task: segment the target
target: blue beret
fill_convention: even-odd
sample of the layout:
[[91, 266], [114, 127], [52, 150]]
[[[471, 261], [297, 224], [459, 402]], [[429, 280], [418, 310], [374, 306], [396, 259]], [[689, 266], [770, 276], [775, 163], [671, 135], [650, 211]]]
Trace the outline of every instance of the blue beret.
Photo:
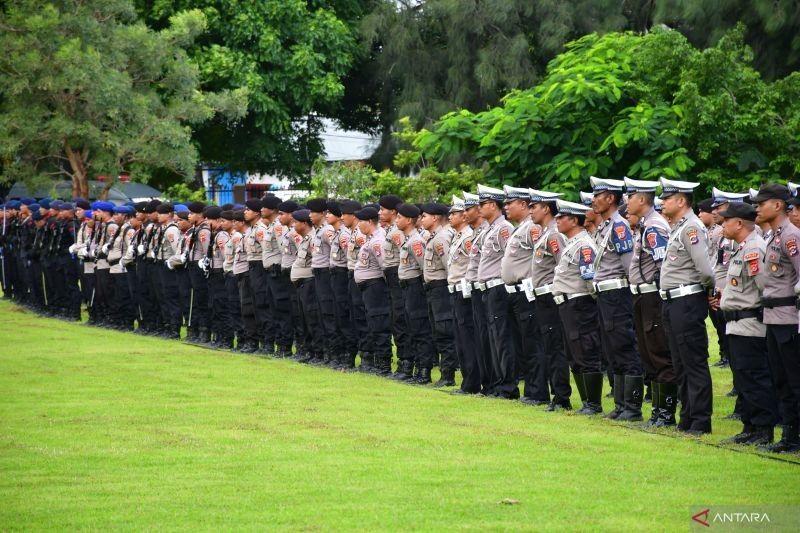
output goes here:
[[8, 202], [7, 207], [10, 209], [19, 209], [22, 205], [20, 201], [16, 200], [11, 200], [13, 201]]
[[84, 214], [84, 218], [89, 219], [93, 218], [94, 214], [92, 210], [85, 210]]
[[239, 210], [243, 210], [245, 206], [242, 204], [237, 204], [239, 203], [235, 204], [234, 203], [233, 210], [235, 211]]
[[41, 212], [37, 210], [32, 213], [32, 217], [34, 221], [38, 221], [42, 219], [43, 217], [41, 214]]
[[21, 199], [21, 204], [27, 205], [29, 206], [34, 203], [36, 203], [35, 199], [31, 198], [27, 197], [29, 198], [25, 198]]
[[38, 203], [40, 206], [41, 207], [45, 209], [49, 209], [50, 207], [50, 199], [46, 198], [42, 198]]
[[38, 212], [41, 208], [41, 206], [37, 203], [33, 203], [28, 205], [29, 209], [34, 212]]
[[62, 202], [60, 206], [60, 210], [71, 210], [75, 209], [75, 207], [72, 203], [68, 202]]
[[50, 208], [57, 210], [60, 210], [64, 202], [56, 199], [56, 200], [51, 201], [50, 206]]
[[113, 210], [114, 215], [115, 214], [122, 214], [127, 215], [129, 214], [128, 207], [123, 205], [120, 206], [115, 206]]
[[115, 206], [112, 202], [102, 201], [94, 208], [95, 211], [99, 210], [113, 213], [114, 211]]
[[89, 208], [93, 210], [94, 210], [98, 209], [99, 205], [103, 202], [99, 201], [94, 201], [93, 203], [92, 201]]
[[182, 204], [175, 204], [174, 207], [174, 212], [178, 213], [185, 212], [189, 212], [189, 208], [186, 205]]

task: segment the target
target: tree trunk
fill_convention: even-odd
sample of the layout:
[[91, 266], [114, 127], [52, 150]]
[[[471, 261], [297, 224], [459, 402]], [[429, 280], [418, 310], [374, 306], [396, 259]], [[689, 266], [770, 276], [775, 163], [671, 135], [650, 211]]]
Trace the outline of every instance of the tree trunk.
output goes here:
[[80, 152], [73, 150], [68, 141], [64, 141], [64, 150], [69, 161], [72, 172], [72, 190], [73, 197], [89, 198], [89, 188], [86, 161], [88, 157], [88, 151], [85, 149]]

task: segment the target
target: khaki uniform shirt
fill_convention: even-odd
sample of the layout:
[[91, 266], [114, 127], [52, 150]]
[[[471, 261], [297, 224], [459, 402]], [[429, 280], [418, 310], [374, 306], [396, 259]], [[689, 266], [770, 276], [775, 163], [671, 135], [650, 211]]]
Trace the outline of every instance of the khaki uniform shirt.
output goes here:
[[446, 231], [444, 227], [440, 227], [426, 243], [423, 268], [423, 275], [426, 283], [434, 281], [447, 279], [447, 259], [449, 251], [450, 232]]
[[[750, 310], [761, 306], [761, 296], [763, 280], [759, 275], [766, 248], [766, 244], [756, 232], [751, 232], [745, 240], [739, 245], [734, 242], [735, 249], [731, 255], [726, 282], [722, 290], [720, 308], [724, 311]], [[766, 337], [766, 326], [756, 318], [745, 318], [739, 320], [726, 322], [726, 334], [735, 335], [754, 337]]]
[[714, 281], [708, 250], [709, 243], [706, 230], [701, 221], [693, 212], [689, 211], [684, 217], [671, 227], [670, 235], [665, 258], [661, 266], [661, 289], [673, 289], [684, 285], [701, 284], [708, 290], [713, 287]]
[[501, 272], [501, 262], [509, 239], [513, 230], [513, 226], [506, 220], [504, 216], [500, 215], [494, 222], [490, 224], [483, 239], [480, 254], [480, 261], [478, 269], [478, 281], [485, 282], [496, 278], [500, 278]]
[[532, 284], [535, 289], [546, 285], [553, 282], [555, 270], [565, 246], [565, 240], [563, 235], [558, 232], [555, 220], [552, 220], [534, 242], [533, 259], [531, 271]]
[[[800, 231], [786, 218], [782, 224], [773, 231], [767, 243], [766, 256], [764, 264], [764, 283], [763, 298], [772, 298], [796, 296], [800, 293]], [[764, 324], [798, 324], [798, 310], [792, 306], [784, 306], [770, 309], [764, 308]]]
[[447, 261], [448, 284], [454, 284], [465, 278], [468, 269], [470, 264], [470, 256], [472, 248], [473, 229], [468, 225], [467, 225], [459, 232], [455, 232], [454, 236], [450, 244]]
[[594, 266], [597, 253], [595, 241], [584, 229], [566, 242], [555, 270], [552, 286], [552, 294], [557, 295], [588, 293], [593, 293]]

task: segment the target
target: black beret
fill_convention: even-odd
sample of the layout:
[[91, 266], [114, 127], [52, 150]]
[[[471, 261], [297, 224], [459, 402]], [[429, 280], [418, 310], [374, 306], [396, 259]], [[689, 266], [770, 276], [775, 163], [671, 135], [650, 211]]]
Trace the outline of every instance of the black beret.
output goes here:
[[206, 206], [203, 202], [193, 201], [195, 202], [190, 202], [187, 206], [188, 210], [193, 213], [197, 214], [201, 214]]
[[379, 206], [388, 209], [395, 209], [404, 201], [399, 196], [390, 194], [381, 197], [378, 202]]
[[147, 204], [147, 208], [145, 212], [146, 213], [153, 213], [157, 212], [157, 207], [161, 204], [161, 200], [152, 200]]
[[262, 198], [262, 208], [265, 208], [273, 210], [277, 209], [281, 202], [280, 198], [276, 196], [272, 195], [267, 195]]
[[713, 198], [708, 198], [699, 202], [697, 206], [698, 212], [702, 212], [711, 213], [713, 210], [712, 203], [713, 205]]
[[340, 203], [340, 207], [343, 214], [353, 214], [358, 211], [363, 207], [360, 202], [352, 200], [345, 200]]
[[341, 217], [342, 213], [341, 206], [339, 202], [334, 200], [327, 201], [327, 210], [332, 214], [337, 217]]
[[440, 215], [446, 216], [449, 214], [450, 210], [450, 206], [442, 203], [437, 203], [438, 213]]
[[380, 205], [376, 203], [368, 203], [363, 206], [364, 208], [369, 207], [374, 209], [377, 211], [379, 211], [380, 207]]
[[134, 209], [135, 207], [136, 212], [143, 213], [147, 213], [146, 209], [149, 203], [145, 201], [141, 201], [134, 204]]
[[173, 204], [165, 203], [161, 203], [155, 207], [155, 211], [160, 214], [165, 214], [172, 213], [174, 209], [172, 205]]
[[234, 208], [234, 204], [230, 203], [225, 203], [227, 204], [223, 204], [221, 207], [223, 211], [232, 211]]
[[301, 222], [310, 223], [310, 211], [307, 209], [299, 209], [292, 212], [292, 217], [297, 221]]
[[761, 187], [757, 195], [753, 200], [754, 203], [759, 203], [768, 200], [776, 199], [788, 202], [792, 196], [791, 191], [787, 186], [776, 184], [768, 184]]
[[420, 210], [413, 204], [404, 203], [399, 205], [397, 209], [399, 214], [409, 218], [417, 218], [420, 214]]
[[188, 211], [180, 211], [182, 212], [177, 212], [176, 215], [179, 218], [183, 220], [188, 220], [188, 219], [190, 212]]
[[233, 211], [233, 220], [242, 222], [245, 221], [244, 215], [244, 211], [242, 210], [237, 210]]
[[262, 205], [262, 203], [260, 199], [250, 199], [245, 202], [245, 205], [248, 210], [249, 209], [253, 211], [260, 212]]
[[421, 212], [432, 215], [440, 215], [440, 210], [438, 204], [434, 203], [426, 203], [421, 206]]
[[221, 210], [220, 217], [221, 218], [225, 220], [234, 220], [233, 214], [233, 210]]
[[730, 218], [739, 218], [751, 221], [755, 221], [756, 217], [756, 209], [751, 205], [739, 202], [728, 203], [726, 210], [719, 213], [720, 216], [727, 219]]
[[289, 201], [280, 202], [277, 207], [278, 211], [286, 213], [292, 213], [300, 208], [297, 203], [291, 200], [287, 200]]
[[307, 201], [307, 208], [312, 212], [320, 213], [326, 211], [328, 203], [326, 199], [318, 198], [314, 198], [316, 199], [311, 199]]
[[217, 206], [210, 206], [205, 209], [205, 217], [209, 219], [214, 220], [221, 218], [222, 209]]
[[[87, 200], [80, 198], [74, 201], [76, 207], [86, 210], [90, 209], [90, 205], [91, 205]], [[144, 202], [142, 202], [146, 205], [148, 203]]]
[[356, 212], [355, 215], [359, 220], [373, 220], [378, 218], [378, 211], [373, 207], [364, 207], [364, 208]]

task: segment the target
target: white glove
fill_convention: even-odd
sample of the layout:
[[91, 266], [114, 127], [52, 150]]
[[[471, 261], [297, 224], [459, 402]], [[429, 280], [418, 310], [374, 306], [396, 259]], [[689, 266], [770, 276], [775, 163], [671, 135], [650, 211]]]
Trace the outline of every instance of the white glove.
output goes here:
[[204, 273], [208, 270], [210, 263], [209, 259], [205, 256], [204, 258], [198, 261], [198, 266]]
[[77, 245], [76, 244], [72, 244], [68, 249], [70, 255], [75, 255], [76, 249], [77, 249]]
[[143, 244], [139, 244], [137, 247], [137, 253], [140, 255], [144, 255], [145, 253], [145, 247]]
[[80, 248], [82, 249], [78, 250], [76, 256], [81, 259], [83, 259], [85, 258], [87, 254], [85, 249], [84, 248]]
[[169, 270], [174, 270], [174, 266], [173, 266], [171, 261], [169, 260], [171, 259], [167, 259], [166, 261], [165, 259], [165, 263]]
[[107, 243], [103, 245], [101, 250], [103, 254], [106, 254], [107, 256], [109, 249], [109, 243]]

